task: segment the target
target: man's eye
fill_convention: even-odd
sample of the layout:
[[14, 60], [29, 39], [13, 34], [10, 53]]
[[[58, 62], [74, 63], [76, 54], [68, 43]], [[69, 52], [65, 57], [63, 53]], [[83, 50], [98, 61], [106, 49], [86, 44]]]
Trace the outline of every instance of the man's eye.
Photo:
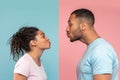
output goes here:
[[69, 24], [69, 26], [72, 26], [72, 24]]

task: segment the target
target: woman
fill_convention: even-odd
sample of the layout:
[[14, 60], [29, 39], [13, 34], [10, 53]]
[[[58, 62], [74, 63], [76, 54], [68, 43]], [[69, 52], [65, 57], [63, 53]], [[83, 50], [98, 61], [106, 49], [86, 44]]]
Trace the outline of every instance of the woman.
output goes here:
[[22, 56], [17, 62], [15, 66], [14, 73], [14, 80], [47, 80], [47, 77], [45, 72], [41, 61], [40, 62], [40, 58], [44, 50], [50, 48], [50, 42], [49, 40], [42, 31], [35, 27], [22, 27], [21, 29], [12, 36], [10, 40], [11, 54], [13, 55], [13, 59], [15, 60], [21, 56]]

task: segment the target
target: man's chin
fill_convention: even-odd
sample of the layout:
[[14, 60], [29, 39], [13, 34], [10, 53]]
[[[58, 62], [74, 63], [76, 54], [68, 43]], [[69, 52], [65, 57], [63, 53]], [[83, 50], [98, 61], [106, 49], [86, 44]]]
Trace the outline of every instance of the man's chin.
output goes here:
[[80, 40], [78, 39], [70, 39], [70, 42], [74, 42]]
[[77, 40], [71, 40], [70, 38], [70, 42], [73, 42]]

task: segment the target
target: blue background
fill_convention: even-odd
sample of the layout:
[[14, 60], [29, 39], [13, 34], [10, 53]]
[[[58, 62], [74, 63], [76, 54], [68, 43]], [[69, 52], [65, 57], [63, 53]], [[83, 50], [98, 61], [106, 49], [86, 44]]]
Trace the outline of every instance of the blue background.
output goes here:
[[8, 43], [8, 39], [17, 31], [18, 31], [19, 28], [23, 26], [35, 26], [44, 31], [47, 37], [50, 39], [51, 43], [51, 49], [46, 50], [43, 54], [42, 56], [42, 60], [45, 68], [45, 70], [47, 74], [48, 80], [58, 80], [58, 1], [56, 0], [0, 0], [0, 80], [13, 80], [13, 74], [14, 66], [16, 62], [15, 63], [12, 59], [12, 56], [10, 56], [10, 47]]

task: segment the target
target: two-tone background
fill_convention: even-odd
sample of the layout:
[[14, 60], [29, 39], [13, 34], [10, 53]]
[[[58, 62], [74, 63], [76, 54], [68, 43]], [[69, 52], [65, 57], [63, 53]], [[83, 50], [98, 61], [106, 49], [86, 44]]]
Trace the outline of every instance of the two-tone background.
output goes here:
[[13, 72], [15, 63], [12, 59], [12, 56], [10, 56], [10, 47], [8, 43], [8, 41], [12, 34], [16, 32], [20, 27], [25, 26], [35, 26], [44, 31], [45, 32], [47, 37], [50, 38], [51, 43], [51, 49], [46, 50], [43, 54], [42, 56], [42, 60], [48, 77], [48, 80], [76, 80], [76, 66], [86, 48], [86, 45], [78, 41], [73, 43], [69, 42], [69, 39], [67, 38], [65, 30], [68, 25], [67, 22], [71, 12], [76, 9], [81, 8], [86, 8], [92, 10], [95, 15], [95, 26], [94, 26], [96, 30], [100, 35], [111, 43], [116, 51], [120, 62], [120, 36], [119, 38], [120, 32], [120, 5], [120, 1], [118, 0], [103, 0], [105, 1], [98, 0], [96, 1], [90, 0], [43, 0], [0, 0], [0, 80], [13, 80]]

